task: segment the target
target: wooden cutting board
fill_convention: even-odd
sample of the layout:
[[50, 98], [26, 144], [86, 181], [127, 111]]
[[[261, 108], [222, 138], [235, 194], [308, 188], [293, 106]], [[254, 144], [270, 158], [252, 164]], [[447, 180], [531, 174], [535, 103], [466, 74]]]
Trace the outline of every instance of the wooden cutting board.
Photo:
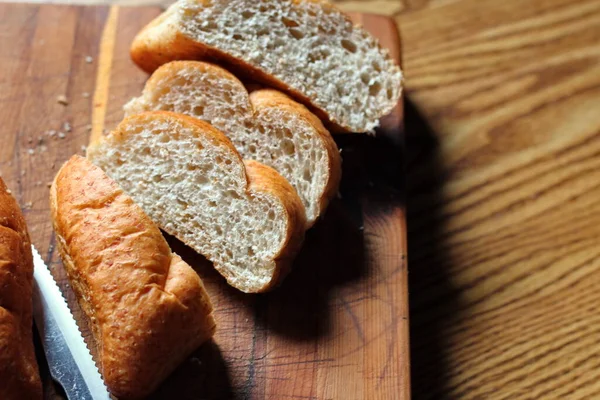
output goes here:
[[[170, 399], [409, 399], [409, 375], [406, 240], [404, 197], [402, 105], [383, 121], [377, 136], [349, 135], [336, 137], [344, 162], [340, 197], [333, 202], [322, 221], [307, 233], [306, 242], [289, 277], [277, 291], [262, 295], [246, 295], [228, 286], [207, 261], [170, 237], [170, 245], [201, 275], [214, 302], [218, 329], [213, 341], [201, 347], [163, 384], [153, 398]], [[71, 306], [89, 344], [94, 345], [69, 285], [55, 247], [55, 240], [49, 217], [48, 186], [61, 164], [73, 154], [83, 154], [90, 135], [112, 129], [122, 118], [121, 106], [140, 91], [148, 75], [138, 70], [129, 59], [128, 49], [134, 34], [161, 11], [157, 8], [81, 7], [73, 6], [0, 4], [0, 138], [0, 173], [23, 207], [34, 243], [51, 268]], [[357, 14], [353, 18], [378, 37], [399, 61], [401, 51], [395, 23], [384, 17]], [[47, 399], [56, 391], [47, 377], [42, 358], [42, 373], [45, 377]]]

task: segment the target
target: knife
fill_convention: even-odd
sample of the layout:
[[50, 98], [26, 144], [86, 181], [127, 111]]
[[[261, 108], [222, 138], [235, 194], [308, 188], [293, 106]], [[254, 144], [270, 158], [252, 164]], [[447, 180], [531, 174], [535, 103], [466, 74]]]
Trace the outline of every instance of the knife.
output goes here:
[[51, 376], [62, 386], [69, 400], [110, 400], [111, 398], [67, 304], [48, 268], [37, 251], [32, 244], [32, 249], [34, 265], [33, 302], [33, 310], [34, 318], [48, 363]]

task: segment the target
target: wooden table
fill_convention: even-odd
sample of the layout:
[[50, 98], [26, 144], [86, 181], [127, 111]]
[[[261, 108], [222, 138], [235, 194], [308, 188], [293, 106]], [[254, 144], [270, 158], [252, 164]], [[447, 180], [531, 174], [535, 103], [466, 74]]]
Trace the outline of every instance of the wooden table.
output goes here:
[[600, 397], [600, 251], [600, 0], [384, 0], [362, 1], [338, 1], [345, 10], [393, 14], [403, 35], [407, 101], [406, 118], [408, 139], [409, 239], [412, 383], [414, 399], [592, 399]]
[[406, 115], [409, 162], [408, 225], [412, 370], [414, 399], [600, 399], [600, 112], [600, 0], [441, 0], [437, 1], [411, 1], [396, 17], [403, 36], [407, 94]]
[[600, 0], [405, 0], [401, 2], [387, 1], [341, 2], [355, 10], [392, 12], [401, 29], [407, 94], [406, 117], [408, 140], [408, 225], [412, 387], [414, 399], [599, 399], [600, 391]]

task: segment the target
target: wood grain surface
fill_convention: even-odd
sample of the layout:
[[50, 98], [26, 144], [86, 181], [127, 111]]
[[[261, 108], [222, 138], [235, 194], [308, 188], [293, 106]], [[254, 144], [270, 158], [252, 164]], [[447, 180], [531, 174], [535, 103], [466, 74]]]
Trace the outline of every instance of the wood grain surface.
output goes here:
[[600, 203], [600, 0], [545, 0], [442, 0], [412, 2], [415, 6], [396, 15], [403, 38], [407, 93], [406, 117], [409, 193], [408, 215], [410, 268], [411, 353], [414, 399], [600, 399]]
[[[600, 323], [597, 310], [600, 299], [600, 208], [600, 165], [600, 0], [341, 0], [335, 2], [347, 10], [379, 13], [394, 16], [403, 36], [407, 97], [406, 109], [408, 170], [408, 224], [409, 228], [412, 386], [414, 399], [600, 399]], [[26, 183], [22, 201], [45, 200], [46, 192]], [[27, 219], [42, 222], [39, 239], [49, 232], [43, 224], [46, 214], [32, 209]], [[10, 144], [0, 149], [3, 171], [14, 147]], [[20, 106], [10, 116], [34, 114]], [[18, 130], [16, 120], [3, 120], [6, 125]], [[19, 37], [16, 43], [25, 43], [29, 38]], [[48, 121], [37, 122], [43, 131]]]
[[[264, 295], [245, 295], [227, 285], [208, 263], [172, 237], [169, 244], [201, 274], [215, 305], [218, 328], [214, 341], [200, 348], [163, 384], [153, 398], [160, 399], [398, 399], [409, 399], [408, 322], [404, 195], [402, 110], [400, 106], [384, 121], [377, 137], [343, 135], [339, 140], [345, 165], [340, 198], [335, 200], [322, 220], [310, 231], [292, 273], [277, 291]], [[139, 94], [147, 75], [138, 70], [129, 60], [128, 47], [137, 30], [160, 12], [159, 8], [96, 7], [13, 5], [0, 4], [0, 113], [1, 127], [0, 172], [23, 206], [34, 243], [49, 264], [82, 326], [88, 343], [94, 345], [70, 289], [56, 251], [48, 210], [48, 184], [64, 160], [74, 153], [82, 154], [91, 134], [99, 134], [114, 127], [122, 119], [122, 104]], [[378, 35], [397, 59], [400, 54], [397, 31], [392, 20], [373, 16], [352, 16]], [[57, 396], [46, 378], [46, 398]]]

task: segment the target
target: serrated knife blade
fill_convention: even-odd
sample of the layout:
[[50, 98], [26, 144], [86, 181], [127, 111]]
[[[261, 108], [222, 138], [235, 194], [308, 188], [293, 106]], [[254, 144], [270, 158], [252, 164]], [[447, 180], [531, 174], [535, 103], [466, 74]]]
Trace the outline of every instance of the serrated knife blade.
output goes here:
[[48, 268], [35, 248], [32, 246], [34, 267], [33, 314], [52, 377], [62, 386], [69, 400], [110, 400], [110, 396], [69, 308], [62, 294]]

